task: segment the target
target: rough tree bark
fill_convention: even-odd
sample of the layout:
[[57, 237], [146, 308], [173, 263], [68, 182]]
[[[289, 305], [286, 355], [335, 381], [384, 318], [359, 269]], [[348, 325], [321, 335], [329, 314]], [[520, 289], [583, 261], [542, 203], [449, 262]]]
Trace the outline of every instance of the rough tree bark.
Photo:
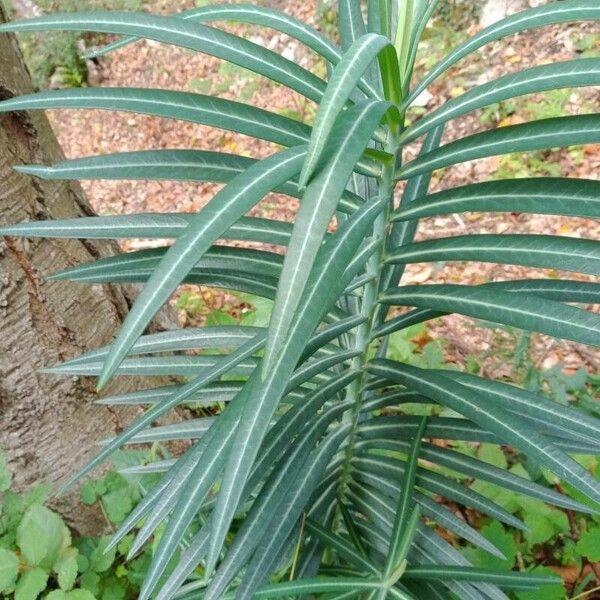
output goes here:
[[[39, 369], [69, 358], [87, 349], [109, 343], [129, 307], [131, 294], [119, 288], [45, 281], [47, 275], [63, 268], [114, 253], [115, 247], [106, 242], [0, 239], [0, 445], [4, 447], [18, 487], [44, 482], [56, 483], [71, 475], [93, 455], [98, 440], [114, 435], [133, 413], [125, 411], [116, 412], [92, 403], [96, 398], [93, 381], [39, 374]], [[62, 158], [61, 151], [45, 115], [36, 113], [0, 114], [0, 224], [38, 219], [66, 218], [93, 214], [78, 186], [62, 182], [47, 182], [20, 175], [12, 169], [12, 165], [26, 163], [50, 163]], [[14, 38], [3, 34], [0, 38], [0, 100], [31, 91], [30, 78]], [[54, 505], [71, 525], [81, 533], [96, 532], [101, 523], [94, 510], [81, 506], [76, 491], [56, 500]], [[133, 383], [119, 381], [109, 392], [131, 389]], [[0, 22], [5, 18], [0, 5]]]

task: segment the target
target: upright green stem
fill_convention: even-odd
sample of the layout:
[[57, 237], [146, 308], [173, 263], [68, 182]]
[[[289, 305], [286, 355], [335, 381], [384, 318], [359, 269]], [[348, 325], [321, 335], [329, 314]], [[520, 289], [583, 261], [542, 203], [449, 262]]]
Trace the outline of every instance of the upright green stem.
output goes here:
[[394, 178], [396, 162], [396, 155], [400, 151], [395, 138], [390, 132], [384, 150], [394, 155], [394, 159], [385, 165], [379, 183], [379, 190], [378, 199], [386, 201], [386, 208], [377, 218], [373, 227], [373, 237], [379, 240], [378, 248], [368, 261], [366, 267], [366, 274], [370, 276], [369, 282], [365, 286], [361, 304], [361, 314], [366, 318], [365, 322], [358, 327], [354, 342], [354, 349], [361, 353], [353, 359], [352, 368], [357, 370], [360, 374], [348, 388], [347, 396], [353, 403], [352, 407], [343, 416], [344, 423], [350, 424], [352, 428], [345, 451], [345, 457], [338, 495], [338, 499], [343, 499], [346, 491], [354, 448], [357, 426], [363, 399], [362, 390], [366, 382], [366, 364], [369, 359], [369, 352], [371, 336], [377, 304], [377, 298], [383, 266], [383, 259], [389, 222], [389, 215], [393, 207], [395, 183]]

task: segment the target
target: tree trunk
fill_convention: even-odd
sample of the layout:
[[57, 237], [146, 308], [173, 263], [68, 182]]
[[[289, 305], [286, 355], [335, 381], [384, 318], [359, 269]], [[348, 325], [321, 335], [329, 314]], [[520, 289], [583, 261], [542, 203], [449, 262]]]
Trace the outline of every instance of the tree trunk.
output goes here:
[[[19, 240], [8, 237], [0, 240], [0, 443], [4, 448], [19, 488], [42, 482], [58, 483], [71, 475], [94, 455], [99, 440], [112, 436], [133, 416], [135, 410], [117, 412], [93, 403], [96, 398], [93, 381], [40, 374], [38, 370], [74, 356], [87, 349], [109, 343], [130, 305], [130, 294], [117, 287], [46, 281], [47, 275], [69, 266], [114, 253], [116, 249], [111, 243], [68, 240]], [[0, 114], [0, 223], [91, 215], [92, 211], [78, 186], [64, 182], [43, 181], [20, 175], [12, 169], [12, 165], [26, 163], [50, 163], [62, 159], [61, 150], [45, 116], [41, 112], [21, 113]], [[31, 91], [30, 78], [13, 36], [0, 35], [0, 100]], [[97, 531], [102, 524], [94, 510], [80, 505], [76, 491], [55, 500], [54, 506], [76, 530], [83, 534]], [[108, 392], [132, 390], [132, 382], [120, 380]], [[5, 18], [0, 5], [0, 22]]]

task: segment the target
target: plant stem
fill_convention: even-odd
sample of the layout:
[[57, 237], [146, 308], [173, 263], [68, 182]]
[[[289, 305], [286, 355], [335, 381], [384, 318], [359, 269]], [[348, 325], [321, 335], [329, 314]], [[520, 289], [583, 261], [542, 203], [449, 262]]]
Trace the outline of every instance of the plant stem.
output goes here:
[[379, 188], [378, 199], [386, 201], [386, 208], [377, 218], [373, 227], [373, 237], [379, 241], [377, 250], [367, 262], [366, 274], [372, 278], [365, 286], [360, 309], [362, 315], [366, 318], [365, 322], [358, 327], [354, 342], [354, 349], [361, 353], [353, 359], [352, 368], [357, 370], [361, 373], [348, 388], [348, 399], [353, 400], [353, 406], [343, 415], [343, 422], [352, 426], [345, 452], [345, 456], [338, 492], [338, 498], [342, 501], [346, 493], [361, 407], [363, 402], [363, 388], [366, 382], [366, 364], [369, 359], [371, 333], [374, 327], [378, 292], [382, 273], [384, 265], [383, 261], [389, 222], [389, 215], [393, 207], [395, 183], [394, 179], [396, 156], [400, 150], [395, 138], [389, 132], [385, 150], [393, 155], [395, 159], [385, 165], [379, 182]]

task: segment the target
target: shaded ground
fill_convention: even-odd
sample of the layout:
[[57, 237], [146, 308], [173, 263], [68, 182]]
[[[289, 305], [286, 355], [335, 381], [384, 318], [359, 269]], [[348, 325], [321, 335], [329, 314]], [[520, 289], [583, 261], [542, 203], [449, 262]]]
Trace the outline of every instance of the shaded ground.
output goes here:
[[[314, 105], [297, 95], [239, 68], [225, 65], [212, 58], [144, 40], [124, 48], [101, 60], [102, 86], [138, 86], [195, 91], [243, 101], [310, 121], [314, 115]], [[269, 143], [188, 123], [121, 113], [97, 111], [52, 111], [51, 118], [68, 157], [155, 148], [191, 148], [217, 150], [262, 157], [275, 149]], [[478, 84], [527, 66], [576, 58], [582, 54], [600, 54], [598, 24], [555, 27], [511, 37], [508, 41], [489, 45], [484, 51], [465, 60], [429, 88], [428, 110]], [[533, 175], [557, 175], [598, 179], [600, 172], [600, 145], [514, 157], [491, 158], [451, 168], [435, 175], [433, 190], [494, 178]], [[218, 186], [196, 183], [84, 181], [84, 187], [95, 209], [102, 214], [160, 211], [197, 211], [211, 198]], [[556, 234], [599, 239], [600, 223], [580, 219], [520, 214], [476, 214], [431, 218], [421, 223], [418, 239], [478, 233], [533, 233]], [[476, 113], [451, 123], [444, 136], [448, 140], [488, 128], [512, 124], [535, 118], [590, 112], [600, 107], [600, 88], [588, 90], [569, 90], [523, 100]], [[560, 277], [561, 273], [519, 267], [469, 262], [410, 266], [404, 281], [414, 283], [458, 282], [475, 284], [487, 281], [545, 276]], [[448, 339], [454, 347], [448, 357], [460, 361], [469, 354], [484, 353], [497, 341], [498, 331], [477, 327], [470, 320], [453, 315], [430, 324], [430, 335]], [[534, 336], [534, 362], [545, 369], [561, 361], [570, 370], [583, 365], [592, 371], [600, 366], [600, 356], [584, 347]], [[228, 24], [227, 29], [277, 51], [323, 75], [323, 68], [311, 53], [286, 37], [253, 27]], [[434, 59], [463, 37], [442, 21], [427, 33], [417, 68], [422, 73], [432, 66]], [[265, 2], [327, 30], [327, 19], [319, 11], [314, 0], [285, 2]], [[290, 221], [298, 204], [293, 199], [271, 195], [257, 206], [251, 214]], [[152, 11], [173, 11], [191, 8], [195, 3], [181, 0], [174, 2], [151, 2]], [[501, 362], [491, 357], [482, 359], [488, 375], [505, 376]], [[203, 290], [218, 307], [223, 304], [222, 296]], [[125, 250], [143, 247], [143, 240], [125, 244]], [[477, 25], [470, 23], [463, 35], [475, 33]], [[411, 115], [416, 119], [423, 109], [415, 109]], [[550, 161], [550, 167], [542, 167], [541, 158]], [[410, 148], [407, 157], [415, 154], [417, 148]]]

